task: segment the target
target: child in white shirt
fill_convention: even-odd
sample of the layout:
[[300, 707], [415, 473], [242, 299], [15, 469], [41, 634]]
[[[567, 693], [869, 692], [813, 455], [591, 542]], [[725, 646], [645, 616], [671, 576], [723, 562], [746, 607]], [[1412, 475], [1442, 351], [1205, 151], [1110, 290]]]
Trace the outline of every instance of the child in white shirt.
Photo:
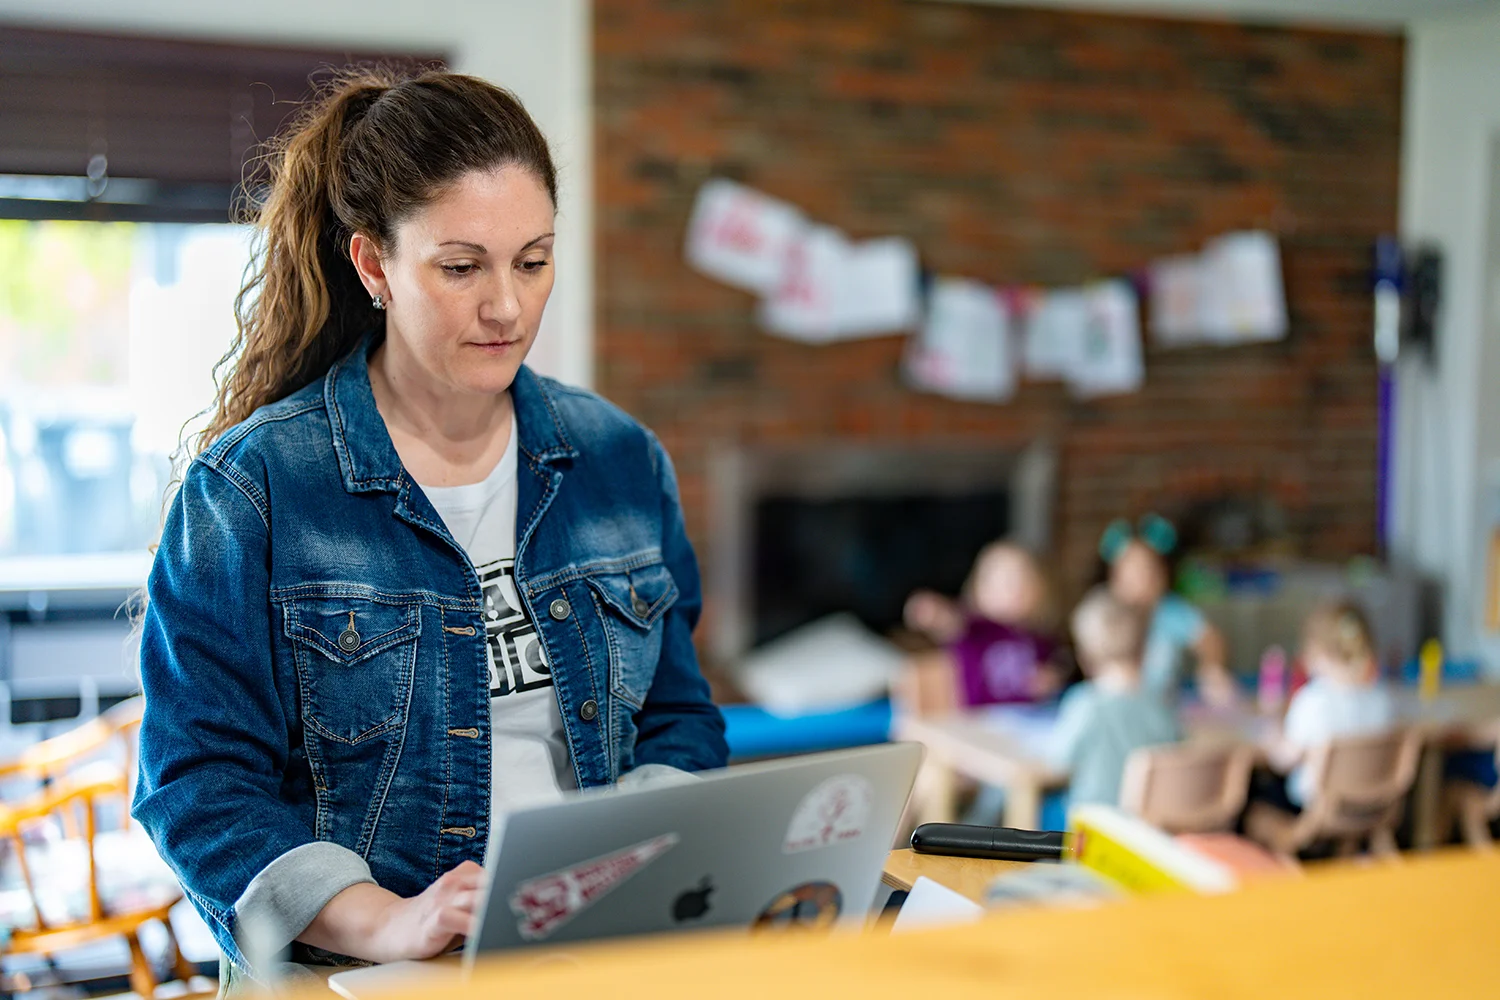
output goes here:
[[1395, 706], [1390, 691], [1380, 683], [1372, 631], [1363, 612], [1350, 601], [1337, 601], [1315, 608], [1304, 627], [1303, 656], [1310, 681], [1294, 695], [1284, 720], [1280, 738], [1268, 749], [1272, 765], [1279, 771], [1289, 771], [1286, 796], [1297, 807], [1307, 806], [1312, 790], [1312, 777], [1305, 763], [1311, 751], [1335, 738], [1380, 732], [1395, 724]]
[[1078, 659], [1088, 679], [1070, 689], [1062, 698], [1051, 754], [1053, 764], [1070, 772], [1069, 804], [1089, 803], [1117, 804], [1127, 757], [1137, 748], [1175, 742], [1180, 735], [1176, 717], [1161, 694], [1142, 683], [1142, 662], [1147, 626], [1144, 615], [1100, 586], [1090, 593], [1073, 613], [1072, 624]]

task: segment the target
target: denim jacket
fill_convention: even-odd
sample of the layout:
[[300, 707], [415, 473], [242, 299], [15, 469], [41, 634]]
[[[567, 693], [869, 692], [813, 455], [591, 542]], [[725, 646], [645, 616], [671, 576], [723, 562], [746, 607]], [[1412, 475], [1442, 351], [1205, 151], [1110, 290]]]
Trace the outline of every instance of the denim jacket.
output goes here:
[[[262, 932], [261, 947], [279, 949], [299, 933], [333, 893], [362, 880], [411, 897], [463, 860], [483, 863], [491, 828], [490, 694], [480, 584], [471, 562], [398, 458], [373, 399], [367, 367], [372, 337], [311, 386], [256, 411], [191, 463], [170, 509], [149, 581], [141, 647], [141, 674], [146, 700], [134, 810], [232, 962], [248, 970], [238, 919], [249, 898], [285, 895], [296, 872], [322, 885], [312, 898], [281, 908], [283, 927]], [[515, 576], [550, 663], [578, 786], [607, 786], [650, 764], [691, 771], [725, 764], [724, 724], [698, 667], [691, 636], [701, 608], [699, 574], [685, 532], [672, 466], [656, 438], [614, 405], [521, 368], [512, 386], [519, 446]], [[256, 882], [270, 868], [281, 873], [273, 892]]]

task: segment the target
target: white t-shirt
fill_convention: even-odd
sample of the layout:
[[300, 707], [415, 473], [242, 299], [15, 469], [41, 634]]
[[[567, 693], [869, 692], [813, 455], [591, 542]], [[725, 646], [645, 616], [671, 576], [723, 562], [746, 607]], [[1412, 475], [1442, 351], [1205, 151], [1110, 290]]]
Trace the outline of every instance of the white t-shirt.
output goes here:
[[480, 483], [451, 487], [421, 486], [453, 537], [465, 549], [478, 574], [484, 601], [482, 616], [486, 631], [491, 693], [492, 754], [492, 816], [499, 817], [508, 811], [556, 800], [562, 790], [577, 787], [549, 666], [535, 627], [518, 598], [514, 572], [517, 502], [517, 434], [514, 421], [505, 453], [493, 471]]
[[[1284, 738], [1288, 743], [1304, 749], [1310, 749], [1326, 744], [1335, 738], [1380, 732], [1394, 724], [1396, 715], [1394, 701], [1389, 690], [1381, 684], [1352, 685], [1333, 682], [1323, 676], [1311, 680], [1293, 696], [1284, 721]], [[1312, 776], [1307, 765], [1303, 763], [1288, 776], [1287, 792], [1291, 802], [1306, 806], [1312, 793]]]

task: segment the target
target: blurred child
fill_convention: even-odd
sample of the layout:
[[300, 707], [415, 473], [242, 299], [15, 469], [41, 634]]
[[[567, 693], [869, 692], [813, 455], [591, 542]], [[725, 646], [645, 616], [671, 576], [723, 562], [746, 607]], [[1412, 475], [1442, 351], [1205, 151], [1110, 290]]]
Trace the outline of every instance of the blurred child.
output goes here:
[[1309, 681], [1294, 694], [1287, 711], [1280, 736], [1267, 750], [1274, 769], [1289, 773], [1286, 796], [1294, 807], [1306, 806], [1313, 778], [1305, 765], [1309, 752], [1335, 738], [1379, 732], [1392, 726], [1396, 720], [1395, 704], [1389, 690], [1379, 682], [1374, 639], [1367, 619], [1358, 606], [1349, 601], [1334, 601], [1315, 608], [1304, 625], [1303, 656]]
[[1067, 677], [1058, 644], [1049, 633], [1052, 604], [1047, 580], [1035, 558], [1024, 547], [1003, 540], [986, 546], [976, 559], [961, 602], [927, 591], [914, 592], [905, 604], [904, 617], [908, 626], [945, 646], [940, 655], [916, 658], [908, 682], [912, 707], [925, 715], [960, 707], [1044, 700], [1057, 694]]
[[1072, 629], [1076, 652], [1087, 680], [1072, 687], [1062, 699], [1050, 755], [1055, 766], [1071, 771], [1069, 802], [1117, 804], [1127, 757], [1136, 749], [1178, 741], [1180, 733], [1175, 715], [1161, 696], [1143, 684], [1142, 659], [1146, 638], [1146, 622], [1141, 612], [1102, 587], [1089, 592], [1072, 615]]
[[1195, 660], [1198, 689], [1205, 702], [1219, 706], [1232, 705], [1237, 698], [1233, 677], [1225, 666], [1226, 646], [1222, 635], [1193, 604], [1169, 591], [1170, 576], [1167, 558], [1178, 542], [1175, 528], [1165, 518], [1147, 513], [1134, 528], [1122, 518], [1109, 526], [1100, 541], [1100, 554], [1108, 569], [1108, 587], [1116, 599], [1139, 610], [1149, 622], [1143, 661], [1143, 675], [1145, 686], [1174, 702], [1182, 679], [1184, 661], [1190, 653]]

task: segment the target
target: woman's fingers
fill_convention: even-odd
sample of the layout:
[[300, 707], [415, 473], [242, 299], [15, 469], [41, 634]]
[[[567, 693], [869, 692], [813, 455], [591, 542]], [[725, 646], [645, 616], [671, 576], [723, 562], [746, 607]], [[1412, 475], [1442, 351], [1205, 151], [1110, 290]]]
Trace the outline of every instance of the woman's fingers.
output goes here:
[[455, 893], [447, 900], [445, 908], [449, 908], [471, 914], [473, 913], [479, 900], [479, 892], [477, 888], [460, 890]]

